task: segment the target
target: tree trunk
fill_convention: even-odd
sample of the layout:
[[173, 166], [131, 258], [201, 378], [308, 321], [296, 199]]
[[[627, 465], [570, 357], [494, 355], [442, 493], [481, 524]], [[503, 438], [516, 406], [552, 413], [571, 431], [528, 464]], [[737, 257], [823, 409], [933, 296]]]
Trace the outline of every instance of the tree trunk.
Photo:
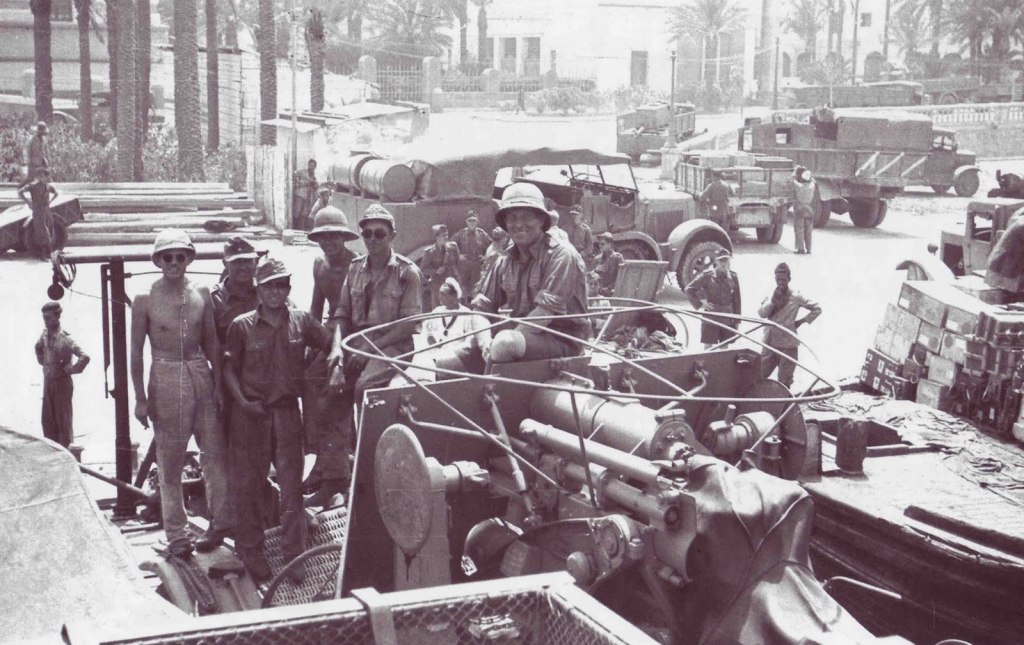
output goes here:
[[720, 79], [721, 59], [721, 34], [716, 32], [715, 37], [715, 85], [721, 87]]
[[108, 67], [108, 98], [110, 126], [112, 132], [116, 132], [117, 122], [117, 110], [118, 68], [117, 70], [119, 36], [118, 31], [118, 3], [122, 0], [106, 0], [107, 46], [109, 62]]
[[200, 90], [198, 78], [198, 9], [196, 0], [174, 0], [174, 42], [173, 49], [175, 92], [175, 125], [178, 141], [178, 162], [179, 180], [192, 181], [202, 179], [202, 146], [200, 108]]
[[137, 36], [136, 49], [136, 66], [138, 82], [137, 89], [137, 101], [139, 116], [140, 138], [143, 143], [148, 136], [149, 116], [151, 105], [150, 93], [151, 89], [151, 0], [138, 0], [138, 15], [136, 32]]
[[82, 141], [90, 141], [92, 137], [93, 116], [92, 111], [91, 66], [90, 41], [90, 0], [76, 0], [78, 34], [80, 65], [80, 91], [79, 108], [81, 135]]
[[770, 48], [774, 42], [774, 27], [772, 10], [775, 3], [771, 0], [761, 0], [761, 17], [759, 51], [756, 63], [759, 93], [765, 95], [771, 87], [773, 78], [773, 54]]
[[888, 62], [889, 58], [889, 41], [891, 9], [892, 0], [885, 0], [885, 8], [883, 34], [882, 49], [882, 54], [884, 62]]
[[119, 0], [118, 13], [118, 69], [120, 74], [118, 100], [114, 110], [117, 115], [117, 152], [115, 168], [115, 181], [129, 182], [135, 180], [135, 149], [140, 146], [137, 135], [136, 74], [136, 15], [134, 0]]
[[312, 38], [307, 45], [309, 51], [310, 67], [310, 72], [311, 110], [314, 112], [320, 112], [324, 111], [325, 97], [324, 70], [324, 62], [325, 44], [323, 38]]
[[477, 23], [478, 29], [478, 63], [483, 64], [487, 62], [491, 64], [487, 65], [493, 67], [493, 63], [492, 59], [493, 51], [488, 51], [487, 44], [487, 32], [488, 28], [487, 21], [486, 3], [481, 1], [478, 13]]
[[[260, 55], [260, 105], [261, 121], [276, 118], [277, 114], [276, 42], [276, 34], [274, 20], [274, 4], [272, 0], [259, 0], [258, 7], [259, 14], [258, 19], [257, 45]], [[276, 145], [276, 130], [274, 126], [261, 125], [260, 134], [260, 143], [264, 145]]]
[[217, 0], [205, 0], [206, 42], [207, 113], [208, 117], [208, 124], [206, 149], [208, 153], [219, 150], [219, 60], [217, 26]]
[[929, 0], [929, 7], [931, 22], [931, 38], [932, 36], [931, 51], [932, 55], [938, 57], [940, 41], [942, 36], [942, 24], [943, 0]]
[[353, 15], [347, 19], [347, 35], [352, 47], [355, 49], [356, 61], [362, 55], [362, 16], [358, 15]]
[[50, 0], [30, 0], [30, 6], [33, 16], [35, 108], [38, 119], [49, 123], [53, 120], [53, 111], [52, 102], [53, 96], [52, 79], [51, 30], [50, 16], [51, 4]]

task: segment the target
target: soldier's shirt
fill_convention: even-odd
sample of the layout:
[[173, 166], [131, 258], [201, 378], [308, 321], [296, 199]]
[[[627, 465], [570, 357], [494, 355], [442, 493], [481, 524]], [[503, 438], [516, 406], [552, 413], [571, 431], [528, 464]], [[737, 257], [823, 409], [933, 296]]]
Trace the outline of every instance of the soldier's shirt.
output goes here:
[[[813, 322], [822, 312], [821, 306], [796, 291], [790, 290], [788, 299], [774, 312], [769, 316], [772, 306], [771, 297], [765, 298], [758, 310], [758, 316], [770, 320], [795, 333], [796, 329], [795, 321], [801, 308], [809, 310], [806, 319], [807, 323]], [[773, 327], [765, 327], [764, 343], [777, 348], [793, 348], [798, 346], [798, 340], [793, 336]]]
[[211, 289], [211, 295], [214, 311], [215, 325], [219, 341], [223, 344], [226, 340], [227, 329], [238, 316], [254, 311], [259, 304], [259, 297], [255, 287], [247, 290], [238, 289], [232, 286], [229, 280], [225, 279]]
[[[428, 282], [435, 281], [442, 282], [447, 277], [457, 277], [457, 267], [459, 259], [459, 249], [453, 242], [447, 242], [440, 248], [435, 244], [428, 248], [424, 253], [421, 263], [423, 274], [423, 281]], [[436, 274], [437, 269], [445, 266], [445, 272], [440, 276]]]
[[567, 230], [568, 238], [573, 247], [582, 255], [592, 255], [593, 249], [593, 236], [590, 228], [586, 223], [581, 223]]
[[701, 200], [713, 205], [719, 206], [726, 205], [731, 194], [730, 188], [725, 184], [721, 182], [713, 182], [707, 186], [701, 195]]
[[599, 256], [594, 270], [597, 274], [599, 278], [599, 284], [602, 289], [614, 289], [619, 269], [625, 260], [621, 253], [612, 250]]
[[707, 310], [712, 312], [741, 314], [741, 306], [740, 287], [737, 274], [731, 270], [725, 275], [720, 275], [711, 268], [704, 271], [696, 277], [685, 287], [684, 291], [692, 306], [699, 307], [702, 300], [707, 300]]
[[470, 229], [465, 228], [455, 233], [452, 240], [456, 245], [461, 255], [465, 257], [468, 261], [475, 262], [481, 261], [486, 250], [491, 241], [490, 236], [479, 228], [473, 230], [471, 235]]
[[64, 368], [71, 363], [73, 357], [81, 358], [84, 354], [80, 347], [71, 337], [68, 333], [61, 329], [51, 336], [48, 332], [44, 330], [34, 346], [38, 361], [43, 365], [44, 376], [51, 378], [58, 377], [68, 377]]
[[[587, 313], [587, 287], [583, 260], [571, 245], [559, 241], [545, 233], [531, 247], [524, 249], [515, 246], [504, 256], [498, 258], [494, 266], [483, 279], [481, 291], [474, 300], [474, 304], [485, 311], [496, 312], [503, 307], [511, 308], [513, 318], [524, 318], [528, 316], [583, 314]], [[548, 327], [585, 340], [589, 334], [589, 323], [583, 319], [559, 319], [551, 322]]]
[[382, 324], [394, 322], [421, 312], [421, 280], [420, 271], [412, 261], [392, 251], [386, 266], [375, 277], [370, 270], [368, 256], [357, 257], [351, 264], [338, 306], [333, 317], [346, 324], [348, 330], [355, 331]]
[[287, 319], [276, 325], [264, 315], [262, 304], [256, 310], [235, 319], [228, 328], [225, 355], [228, 360], [237, 366], [243, 394], [249, 399], [261, 401], [267, 408], [291, 403], [301, 395], [305, 363], [305, 351], [308, 346], [330, 352], [332, 335], [306, 312], [291, 308], [287, 310]]
[[314, 175], [309, 173], [307, 169], [302, 169], [295, 172], [295, 181], [294, 194], [298, 197], [312, 203], [314, 195], [317, 182]]

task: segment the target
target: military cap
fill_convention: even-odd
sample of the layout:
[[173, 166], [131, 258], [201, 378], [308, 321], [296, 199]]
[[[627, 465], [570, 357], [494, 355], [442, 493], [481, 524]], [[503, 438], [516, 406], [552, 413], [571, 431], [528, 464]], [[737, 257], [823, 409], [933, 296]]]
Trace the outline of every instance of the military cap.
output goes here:
[[62, 306], [57, 302], [51, 301], [44, 304], [41, 309], [42, 313], [46, 313], [50, 312], [58, 314], [62, 314]]
[[39, 133], [48, 133], [49, 129], [47, 123], [44, 121], [39, 121], [36, 125], [36, 131]]
[[507, 231], [506, 222], [506, 216], [509, 210], [519, 208], [531, 210], [544, 216], [544, 223], [543, 227], [545, 231], [550, 228], [552, 223], [550, 214], [545, 207], [545, 199], [540, 189], [535, 185], [523, 182], [518, 182], [510, 185], [504, 189], [499, 208], [495, 216], [497, 224]]
[[382, 206], [376, 203], [370, 205], [364, 212], [360, 218], [358, 223], [361, 229], [367, 222], [374, 221], [380, 221], [388, 223], [394, 231], [396, 229], [394, 217], [389, 211]]
[[605, 241], [610, 243], [614, 241], [613, 235], [609, 232], [602, 232], [596, 236], [598, 241]]
[[478, 222], [478, 217], [475, 211], [473, 210], [469, 210], [466, 219], [467, 222], [471, 220], [477, 220]]
[[274, 258], [266, 257], [260, 263], [257, 268], [255, 277], [257, 285], [261, 285], [273, 280], [292, 276], [290, 272], [281, 260]]
[[156, 236], [154, 243], [152, 254], [154, 261], [157, 255], [165, 251], [178, 249], [187, 251], [194, 256], [195, 252], [195, 248], [191, 241], [189, 236], [184, 230], [178, 229], [162, 229]]
[[431, 227], [432, 234], [435, 238], [439, 235], [443, 234], [447, 235], [448, 231], [447, 226], [443, 224], [436, 224]]
[[223, 258], [225, 262], [244, 259], [253, 260], [257, 259], [258, 255], [254, 247], [250, 242], [239, 236], [234, 236], [227, 241], [224, 245]]
[[339, 209], [333, 206], [328, 205], [318, 211], [315, 218], [314, 227], [307, 236], [309, 240], [316, 242], [318, 238], [326, 234], [335, 233], [342, 235], [346, 241], [352, 241], [358, 239], [359, 235], [349, 228], [346, 215]]
[[573, 205], [570, 209], [570, 215], [582, 215], [583, 211], [581, 206], [577, 204], [578, 205]]
[[778, 264], [774, 272], [777, 274], [782, 274], [791, 275], [791, 270], [787, 263], [783, 262]]

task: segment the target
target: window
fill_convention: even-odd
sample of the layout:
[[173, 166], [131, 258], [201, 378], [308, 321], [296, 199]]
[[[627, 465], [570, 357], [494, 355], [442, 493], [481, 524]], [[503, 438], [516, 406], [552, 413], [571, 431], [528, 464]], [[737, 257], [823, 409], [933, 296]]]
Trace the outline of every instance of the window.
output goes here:
[[501, 46], [500, 59], [500, 70], [507, 73], [512, 74], [516, 74], [517, 44], [517, 39], [513, 37], [506, 37], [499, 40]]
[[524, 53], [523, 74], [526, 76], [539, 76], [540, 72], [541, 47], [539, 37], [528, 37], [524, 39]]
[[485, 37], [484, 42], [483, 53], [486, 55], [478, 62], [482, 64], [487, 63], [483, 66], [489, 66], [493, 63], [494, 49], [494, 39], [491, 37]]
[[630, 79], [630, 86], [647, 86], [648, 61], [648, 51], [631, 51]]
[[788, 145], [791, 141], [791, 130], [788, 128], [780, 128], [775, 130], [775, 143], [778, 145]]
[[50, 11], [52, 21], [70, 22], [74, 19], [74, 15], [72, 5], [72, 0], [51, 0]]
[[872, 15], [870, 12], [860, 13], [860, 27], [871, 27], [872, 21]]

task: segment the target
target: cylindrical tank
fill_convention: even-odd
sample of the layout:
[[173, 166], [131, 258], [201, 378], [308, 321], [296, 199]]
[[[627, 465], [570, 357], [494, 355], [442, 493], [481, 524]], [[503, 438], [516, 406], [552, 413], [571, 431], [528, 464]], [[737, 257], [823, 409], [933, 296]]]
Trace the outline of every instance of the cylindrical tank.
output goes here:
[[335, 161], [330, 168], [328, 178], [331, 181], [339, 183], [345, 187], [351, 192], [355, 192], [361, 190], [359, 182], [359, 174], [364, 164], [375, 158], [375, 155], [365, 153], [357, 154]]
[[410, 202], [415, 194], [416, 184], [415, 175], [410, 167], [402, 163], [384, 159], [373, 159], [366, 162], [361, 166], [358, 177], [360, 189], [365, 193], [377, 196], [384, 202]]

